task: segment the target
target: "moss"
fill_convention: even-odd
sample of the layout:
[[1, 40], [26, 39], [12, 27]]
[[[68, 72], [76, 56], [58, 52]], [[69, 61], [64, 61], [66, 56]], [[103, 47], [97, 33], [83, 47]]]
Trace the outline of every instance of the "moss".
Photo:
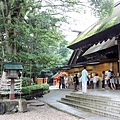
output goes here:
[[118, 6], [114, 8], [112, 15], [105, 18], [101, 20], [99, 20], [94, 24], [88, 28], [88, 29], [83, 32], [73, 41], [72, 41], [68, 47], [76, 43], [86, 39], [87, 38], [94, 35], [107, 29], [111, 27], [120, 23], [120, 10], [119, 12], [120, 8], [120, 5], [118, 5]]
[[103, 31], [111, 27], [116, 23], [117, 17], [116, 17], [112, 19], [108, 22], [100, 29], [97, 31], [99, 32]]

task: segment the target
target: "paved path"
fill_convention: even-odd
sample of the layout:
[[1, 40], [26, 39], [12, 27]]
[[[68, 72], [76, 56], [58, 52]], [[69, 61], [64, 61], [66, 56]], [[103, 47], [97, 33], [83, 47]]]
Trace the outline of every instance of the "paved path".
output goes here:
[[[74, 91], [71, 89], [58, 89], [58, 86], [50, 86], [50, 93], [49, 93], [45, 95], [41, 98], [38, 99], [42, 101], [43, 101], [52, 107], [59, 110], [70, 114], [80, 118], [80, 120], [84, 120], [82, 119], [87, 120], [116, 120], [114, 119], [105, 117], [99, 116], [95, 114], [83, 111], [84, 110], [79, 110], [64, 104], [57, 102], [57, 100], [60, 100], [63, 96], [64, 98], [66, 94], [69, 94]], [[88, 93], [86, 94], [92, 94], [105, 96], [109, 96], [114, 95], [114, 97], [113, 98], [117, 100], [120, 100], [119, 97], [120, 95], [120, 91], [118, 90], [113, 91], [111, 90], [104, 90], [106, 91], [98, 90], [88, 90]], [[81, 93], [81, 90], [77, 92], [77, 93]]]

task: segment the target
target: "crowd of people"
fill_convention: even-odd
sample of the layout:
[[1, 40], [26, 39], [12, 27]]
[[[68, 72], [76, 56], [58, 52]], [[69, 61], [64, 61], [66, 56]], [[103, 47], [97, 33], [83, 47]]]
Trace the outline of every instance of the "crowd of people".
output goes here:
[[[115, 75], [113, 71], [110, 70], [109, 69], [105, 76], [105, 71], [102, 72], [102, 83], [103, 83], [102, 87], [104, 89], [105, 88], [105, 85], [108, 85], [109, 88], [111, 88], [112, 90], [115, 90], [117, 86], [115, 84], [116, 83]], [[105, 77], [106, 76], [106, 77]]]
[[64, 88], [68, 88], [68, 76], [61, 76], [59, 80], [59, 89]]
[[[109, 70], [106, 72], [107, 71], [102, 71], [102, 74], [100, 78], [98, 74], [99, 73], [93, 73], [90, 75], [86, 69], [86, 68], [85, 66], [81, 73], [81, 75], [75, 74], [73, 78], [72, 76], [73, 87], [74, 85], [74, 91], [79, 91], [77, 90], [81, 89], [83, 93], [86, 93], [89, 85], [92, 85], [94, 90], [95, 89], [98, 87], [98, 82], [101, 81], [102, 85], [101, 85], [103, 90], [106, 90], [104, 89], [108, 87], [112, 90], [115, 90], [117, 87], [115, 75], [113, 71]], [[69, 83], [68, 76], [61, 76], [59, 80], [59, 89], [63, 88], [67, 88], [69, 87]]]

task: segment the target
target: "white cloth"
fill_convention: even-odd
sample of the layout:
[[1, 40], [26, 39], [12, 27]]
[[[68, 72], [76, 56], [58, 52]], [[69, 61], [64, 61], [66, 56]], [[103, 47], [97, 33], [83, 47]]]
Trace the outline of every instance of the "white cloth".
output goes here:
[[107, 85], [107, 80], [105, 80], [105, 85]]
[[67, 75], [64, 79], [65, 83], [65, 88], [68, 88], [68, 79]]
[[108, 79], [110, 79], [111, 75], [111, 72], [108, 71], [106, 74]]
[[88, 73], [86, 69], [82, 70], [82, 77], [81, 75], [82, 83], [82, 92], [86, 93], [87, 91], [87, 85], [88, 77]]
[[83, 82], [82, 83], [82, 92], [85, 93], [87, 92], [87, 81]]
[[98, 79], [98, 76], [94, 76], [93, 79], [93, 83], [97, 83]]
[[115, 82], [114, 78], [111, 78], [110, 81], [110, 83], [115, 83]]
[[82, 82], [84, 82], [88, 81], [88, 73], [86, 69], [84, 69], [83, 71], [82, 69], [82, 74], [81, 79], [82, 77]]
[[64, 79], [66, 84], [67, 82], [68, 84], [68, 77], [66, 77]]
[[120, 76], [118, 79], [118, 83], [120, 84]]
[[82, 82], [82, 77], [80, 77], [79, 80], [79, 82]]

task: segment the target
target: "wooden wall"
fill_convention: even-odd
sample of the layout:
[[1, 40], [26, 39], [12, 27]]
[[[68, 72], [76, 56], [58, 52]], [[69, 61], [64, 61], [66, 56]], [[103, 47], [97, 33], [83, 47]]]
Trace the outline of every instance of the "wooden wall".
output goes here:
[[[98, 73], [99, 76], [101, 76], [103, 70], [104, 71], [113, 70], [116, 76], [117, 76], [118, 70], [118, 63], [116, 62], [111, 62], [107, 63], [108, 62], [100, 64], [94, 65], [87, 65], [86, 68], [89, 74], [94, 73]], [[82, 69], [83, 71], [83, 66], [82, 68], [73, 68], [68, 71], [68, 74], [74, 76], [77, 72], [77, 74], [80, 73], [81, 74]]]

